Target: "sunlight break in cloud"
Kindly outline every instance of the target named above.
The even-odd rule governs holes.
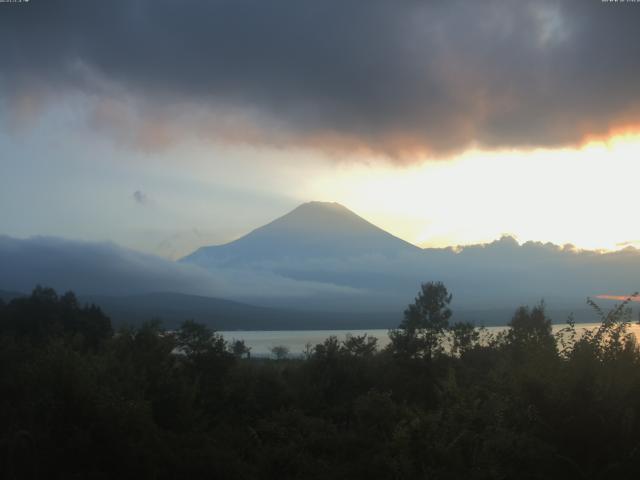
[[[637,237],[637,225],[631,220],[637,200],[637,180],[640,176],[640,135],[628,135],[588,144],[578,149],[539,149],[532,151],[470,151],[448,162],[410,166],[402,169],[378,165],[345,165],[309,182],[311,186],[303,185],[304,193],[318,199],[335,200],[348,206],[374,223],[413,243],[425,246],[442,246],[479,243],[493,240],[505,233],[513,234],[521,240],[550,241],[559,245],[571,243],[581,248],[614,250],[621,248],[621,240]]]

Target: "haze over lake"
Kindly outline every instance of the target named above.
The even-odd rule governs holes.
[[[345,340],[348,335],[358,336],[365,335],[378,338],[378,345],[381,350],[389,344],[388,330],[382,329],[372,329],[370,330],[343,330],[279,331],[223,331],[219,332],[227,341],[236,340],[243,340],[247,346],[251,348],[251,355],[263,357],[271,356],[271,348],[277,346],[283,346],[287,348],[292,356],[300,356],[307,350],[309,343],[312,348],[323,342],[331,336],[335,336],[341,341]],[[597,328],[600,324],[596,323],[578,323],[574,325],[579,333],[589,329]],[[495,327],[485,327],[486,334],[495,334],[508,330],[509,327]],[[640,325],[632,324],[628,329],[640,340]],[[557,334],[561,329],[565,328],[567,324],[554,324],[552,329],[553,334]]]

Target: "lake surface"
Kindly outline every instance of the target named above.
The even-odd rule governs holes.
[[[264,357],[272,355],[270,349],[275,346],[284,346],[288,348],[291,355],[296,357],[304,353],[307,344],[314,346],[325,341],[329,336],[336,336],[340,340],[344,340],[348,334],[354,335],[362,335],[366,334],[378,338],[378,348],[383,348],[389,343],[388,330],[384,329],[372,329],[368,330],[318,330],[296,331],[219,331],[228,342],[234,339],[244,340],[247,346],[251,348],[251,355]],[[595,323],[576,323],[577,332],[595,328],[601,324]],[[505,326],[485,327],[486,332],[496,334],[509,328]],[[640,339],[640,325],[633,324],[629,327],[629,331],[635,334]],[[566,326],[566,324],[553,325],[553,332],[555,333]]]

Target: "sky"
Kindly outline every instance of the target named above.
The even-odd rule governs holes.
[[[343,0],[216,1],[120,0],[34,0],[0,6],[0,233],[19,238],[45,234],[70,239],[108,241],[175,260],[200,246],[228,242],[309,200],[337,201],[385,230],[422,247],[486,243],[509,233],[521,241],[540,241],[591,249],[617,249],[640,244],[636,215],[640,146],[640,44],[637,40],[640,3],[606,3],[598,0],[508,2]]]

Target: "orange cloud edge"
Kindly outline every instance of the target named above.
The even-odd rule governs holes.
[[[619,301],[625,301],[627,300],[640,303],[640,295],[637,294],[633,295],[611,295],[604,294],[600,295],[597,295],[596,298],[599,299]]]

